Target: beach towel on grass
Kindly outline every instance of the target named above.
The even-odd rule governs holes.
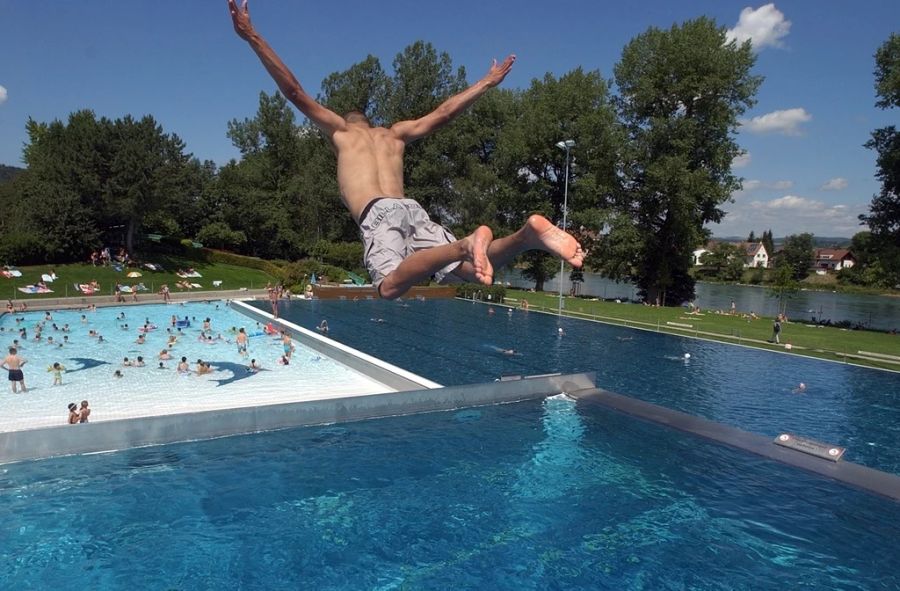
[[[52,293],[53,291],[46,287],[42,288],[34,285],[28,285],[24,287],[19,287],[18,290],[24,293],[32,294],[43,293]]]

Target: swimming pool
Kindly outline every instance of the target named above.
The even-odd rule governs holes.
[[[0,414],[0,432],[65,424],[67,417],[66,404],[88,399],[92,408],[91,421],[97,421],[278,403],[315,397],[322,398],[349,394],[370,394],[389,390],[382,384],[312,350],[295,340],[292,361],[287,367],[277,363],[284,351],[280,338],[264,335],[262,325],[218,301],[167,305],[162,304],[100,308],[95,311],[68,310],[44,312],[0,316],[0,341],[6,348],[19,338],[20,355],[28,361],[24,368],[28,393],[11,395],[6,389],[6,412]],[[209,375],[179,374],[175,369],[180,358],[185,356],[194,370],[198,359],[210,362],[215,371]],[[248,357],[241,356],[234,341],[236,330],[242,328],[250,335]],[[47,370],[56,361],[66,367],[62,386],[53,386],[53,373]],[[210,342],[198,340],[207,317],[214,339]],[[142,355],[145,367],[122,366],[126,356],[132,362]],[[245,367],[254,357],[263,369],[253,374]],[[164,369],[159,369],[159,353],[165,348],[173,359],[162,361]],[[34,341],[36,323],[43,321],[42,341]],[[145,333],[139,331],[146,322],[157,328]],[[22,340],[16,329],[25,327],[28,339]],[[89,335],[90,330],[101,334],[103,341]],[[141,333],[146,337],[143,345],[136,342]],[[173,326],[173,314],[176,321],[190,326]],[[171,348],[167,345],[171,336],[177,339]],[[113,377],[115,370],[123,373],[121,378]]]
[[[546,400],[278,432],[4,466],[0,500],[0,587],[72,590],[118,588],[189,589],[757,589],[888,589],[900,586],[900,506],[767,461],[598,408],[555,397]]]
[[[282,309],[282,316],[302,326],[312,327],[327,318],[330,337],[445,385],[491,381],[503,373],[522,374],[596,372],[598,387],[765,435],[788,431],[847,447],[846,460],[900,474],[900,374],[813,359],[542,314],[498,307],[489,315],[489,306],[456,300],[388,302],[373,300],[349,301],[293,301]],[[804,394],[792,392],[800,381],[809,385]],[[504,355],[503,349],[516,349],[516,355]],[[558,326],[564,328],[564,337],[557,336]]]

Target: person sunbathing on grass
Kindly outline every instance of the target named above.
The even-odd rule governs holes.
[[[418,203],[403,196],[403,158],[406,145],[425,137],[452,121],[489,90],[502,82],[511,69],[516,57],[510,54],[500,65],[495,61],[483,79],[445,101],[432,112],[418,119],[397,122],[389,128],[372,126],[364,113],[353,111],[341,116],[320,104],[307,94],[293,74],[251,24],[247,0],[239,9],[234,0],[227,0],[235,32],[250,45],[283,94],[327,136],[337,156],[337,178],[342,199],[363,234],[366,266],[380,297],[396,300],[416,284],[433,276],[440,283],[452,274],[461,279],[492,285],[494,268],[505,265],[526,250],[539,249],[552,253],[576,267],[582,267],[584,253],[575,239],[540,215],[532,215],[521,229],[511,235],[495,240],[489,227],[482,226],[459,241],[445,228],[433,222]]]

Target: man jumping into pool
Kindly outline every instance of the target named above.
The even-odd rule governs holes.
[[[390,128],[372,127],[364,113],[351,112],[342,117],[318,103],[307,94],[293,74],[252,26],[246,0],[239,9],[234,0],[227,0],[236,33],[250,45],[283,94],[328,137],[337,156],[337,178],[343,202],[360,227],[365,249],[365,263],[380,296],[387,299],[399,298],[414,285],[432,276],[440,283],[450,272],[463,279],[490,285],[493,280],[493,268],[505,265],[525,250],[538,249],[552,253],[576,267],[582,267],[584,253],[575,239],[540,215],[532,215],[521,229],[509,236],[494,240],[490,228],[482,226],[463,239],[457,240],[443,227],[431,221],[418,203],[403,196],[403,157],[405,146],[436,131],[454,119],[488,90],[503,81],[515,61],[513,54],[499,64],[495,61],[486,75],[479,81],[445,101],[434,111],[418,119],[396,122]]]

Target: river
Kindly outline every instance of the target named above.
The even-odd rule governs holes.
[[[900,329],[900,297],[820,291],[801,291],[788,298],[786,310],[789,318],[806,320],[819,319],[833,322],[848,321],[852,323],[883,330]],[[704,309],[730,310],[732,300],[737,310],[744,313],[753,312],[764,316],[775,317],[778,312],[778,299],[771,296],[765,287],[697,282],[695,304]],[[584,273],[584,281],[579,287],[578,293],[606,299],[636,300],[638,290],[633,284],[615,282],[592,273]],[[517,270],[503,270],[496,279],[515,287],[529,289],[534,287],[533,281],[523,279]],[[559,287],[556,276],[545,283],[545,291],[558,292]],[[563,284],[564,293],[569,293],[571,285],[566,274]]]

